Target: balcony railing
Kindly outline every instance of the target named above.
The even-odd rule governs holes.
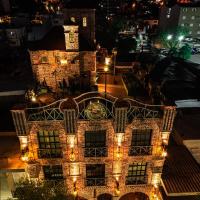
[[[147,176],[145,175],[143,176],[127,176],[126,179],[126,185],[134,185],[147,184]]]
[[[134,156],[147,155],[151,155],[152,153],[152,146],[130,146],[129,151],[129,156]]]
[[[107,155],[107,147],[89,147],[91,148],[85,147],[84,150],[84,156],[87,157],[106,157]]]
[[[88,186],[105,186],[106,184],[106,178],[104,177],[100,178],[86,178],[85,181],[85,185]]]
[[[55,149],[38,149],[38,157],[41,158],[62,158],[62,150],[61,148],[57,148]]]

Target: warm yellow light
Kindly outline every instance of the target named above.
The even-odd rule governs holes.
[[[117,145],[120,146],[121,146],[121,145],[123,138],[123,134],[119,133],[117,135]]]
[[[74,178],[73,176],[73,183],[76,183],[77,179],[76,175]]]
[[[22,154],[21,159],[23,162],[27,162],[29,159],[27,155],[23,155]]]
[[[66,65],[68,63],[66,59],[61,59],[60,61],[61,65]]]
[[[70,148],[74,148],[76,141],[76,137],[74,135],[70,135],[69,137],[68,135],[68,143],[70,147]]]
[[[74,196],[76,197],[78,192],[76,191],[78,190],[74,190],[73,195]]]
[[[121,156],[121,149],[119,145],[117,148],[117,158],[120,158]]]
[[[74,161],[75,159],[75,155],[73,149],[72,150],[70,154],[70,161]]]
[[[153,187],[158,188],[158,185],[156,184],[153,185],[155,186]]]
[[[162,154],[163,157],[166,157],[167,156],[167,152],[165,151],[163,151]]]
[[[108,65],[110,64],[111,60],[111,58],[109,57],[105,57],[105,64]]]
[[[104,72],[108,72],[109,69],[108,66],[105,66],[104,68]]]
[[[32,96],[31,99],[32,102],[36,102],[36,100],[37,100],[35,96]]]
[[[115,189],[115,192],[118,197],[120,194],[120,190],[119,189]]]

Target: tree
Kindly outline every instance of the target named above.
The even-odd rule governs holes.
[[[178,55],[179,53],[178,57],[185,59],[189,59],[191,56],[192,49],[191,48],[188,44],[186,44],[179,49],[179,51]]]
[[[16,185],[16,189],[14,192],[14,197],[15,197],[19,200],[63,200],[72,200],[73,198],[69,196],[67,196],[67,192],[64,186],[64,183],[60,181],[61,182],[49,181],[35,181],[22,178]]]
[[[124,38],[123,38],[118,41],[117,47],[119,52],[121,52],[126,53],[131,51],[135,51],[137,46],[137,42],[134,38],[128,37]]]
[[[178,26],[178,27],[170,29],[167,31],[161,33],[160,36],[161,43],[162,43],[164,47],[171,49],[172,48],[178,48],[181,42],[184,38],[185,37],[188,35],[188,29],[187,29],[183,27]]]

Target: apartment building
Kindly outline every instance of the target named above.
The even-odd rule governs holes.
[[[159,187],[163,164],[165,159],[168,140],[172,128],[176,110],[174,106],[155,106],[142,103],[130,98],[119,99],[109,94],[94,92],[88,92],[76,97],[70,97],[56,101],[49,105],[42,107],[36,107],[31,104],[20,107],[16,107],[11,111],[17,134],[20,141],[23,159],[26,163],[26,171],[30,178],[36,178],[42,180],[61,181],[67,189],[68,192],[78,199],[96,199],[100,200],[113,199],[119,200],[134,199],[161,199],[159,189]]]
[[[159,25],[160,27],[160,30],[165,31],[170,29],[175,28],[179,26],[185,28],[188,32],[189,36],[194,37],[200,37],[200,7],[184,6],[176,5],[170,8],[164,6],[161,10]]]

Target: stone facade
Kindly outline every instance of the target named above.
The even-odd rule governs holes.
[[[28,141],[29,157],[38,161],[41,166],[48,165],[62,165],[63,175],[68,192],[74,194],[74,191],[78,192],[78,195],[87,199],[96,199],[100,194],[108,193],[112,195],[114,199],[119,199],[124,195],[131,192],[140,192],[145,194],[152,200],[154,195],[160,196],[157,187],[160,183],[160,178],[165,157],[165,155],[163,143],[167,143],[175,113],[175,107],[167,107],[163,107],[164,111],[164,115],[160,117],[134,118],[130,121],[126,121],[124,130],[121,134],[115,131],[115,124],[116,118],[123,120],[117,116],[107,119],[92,120],[84,119],[77,118],[75,122],[74,121],[76,129],[74,133],[67,133],[65,125],[70,123],[65,123],[66,117],[62,120],[45,120],[29,121],[27,117],[24,122],[26,125]],[[58,131],[62,152],[62,158],[42,158],[38,157],[38,152],[39,146],[37,133],[42,130],[52,131]],[[85,131],[106,131],[106,143],[107,155],[100,157],[95,156],[85,157],[84,153],[85,149]],[[132,138],[132,134],[134,129],[144,130],[148,129],[152,130],[150,144],[152,151],[150,154],[139,154],[134,156],[129,154]],[[86,164],[105,164],[105,174],[106,184],[102,186],[88,186],[85,184],[86,174]],[[128,174],[129,165],[134,163],[146,163],[146,175],[147,179],[145,184],[136,184],[126,185],[126,178]],[[39,174],[39,179],[44,179],[43,169]],[[166,122],[169,126],[164,126]],[[127,109],[124,110],[128,112]]]
[[[29,51],[31,60],[33,75],[34,73],[35,80],[39,81],[40,83],[44,81],[45,80],[48,86],[49,86],[55,90],[58,86],[60,81],[61,83],[64,78],[66,80],[67,84],[69,84],[68,82],[69,78],[74,76],[76,75],[80,75],[81,72],[90,71],[91,73],[96,71],[96,52],[91,51],[75,52],[59,51],[57,50],[53,51],[49,51],[41,50],[39,51]]]

